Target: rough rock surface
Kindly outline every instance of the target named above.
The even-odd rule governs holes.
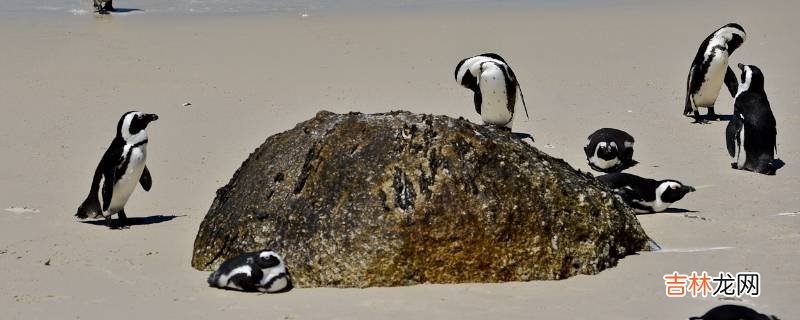
[[[355,113],[341,115],[323,111],[295,128],[268,138],[240,167],[227,185],[219,189],[195,239],[192,267],[211,271],[228,257],[269,247],[283,255],[297,287],[331,286],[336,287],[396,286],[423,283],[492,282],[543,279],[561,279],[578,274],[593,274],[615,265],[620,258],[646,248],[648,239],[631,210],[592,177],[575,170],[562,160],[553,158],[504,132],[449,117],[396,112],[370,115]]]

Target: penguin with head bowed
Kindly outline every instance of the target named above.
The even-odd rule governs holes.
[[[584,150],[589,166],[596,171],[605,172],[612,172],[621,171],[637,163],[632,159],[634,139],[631,135],[624,131],[612,128],[603,128],[594,132],[588,138]]]
[[[750,308],[744,306],[727,304],[728,305],[721,305],[713,308],[700,317],[690,317],[689,320],[780,320],[776,317],[762,314]]]
[[[649,179],[626,173],[609,173],[596,178],[611,189],[623,199],[637,213],[655,213],[664,211],[674,203],[680,200],[688,193],[696,191],[694,187],[684,185],[680,182],[675,180],[662,180],[660,181]]]
[[[461,60],[457,65],[454,73],[455,79],[460,85],[473,91],[475,109],[481,116],[484,124],[493,125],[510,132],[514,116],[517,93],[519,92],[527,117],[527,107],[517,78],[513,71],[502,57],[494,53],[486,53]]]
[[[127,227],[124,207],[135,188],[140,183],[145,191],[150,191],[152,180],[150,173],[145,164],[147,153],[148,134],[145,130],[150,123],[158,119],[157,115],[144,113],[136,111],[131,111],[124,114],[118,122],[116,135],[102,157],[95,171],[88,196],[78,208],[76,215],[80,219],[104,217],[109,228],[122,228]],[[119,216],[119,224],[115,226],[110,217],[116,214]]]
[[[222,263],[209,277],[207,281],[210,286],[225,289],[253,292],[258,291],[268,293],[276,293],[288,291],[293,287],[287,268],[282,258],[276,253],[268,249],[257,252],[244,253],[229,259]]]
[[[741,70],[741,79],[735,100],[733,118],[728,124],[726,130],[726,143],[729,154],[732,158],[731,167],[735,169],[746,170],[768,175],[775,175],[776,169],[774,164],[776,149],[776,139],[777,133],[776,122],[764,89],[764,75],[757,66],[739,64],[738,66]]]
[[[687,90],[683,114],[687,116],[692,115],[697,123],[704,123],[708,120],[718,120],[714,107],[722,85],[724,81],[732,97],[737,93],[737,83],[735,74],[728,65],[729,56],[746,40],[746,33],[740,25],[735,23],[729,23],[711,34],[702,42],[690,67],[687,82]],[[708,108],[707,120],[703,120],[698,112],[699,108]]]

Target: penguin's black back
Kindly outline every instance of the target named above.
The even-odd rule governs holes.
[[[655,200],[655,192],[660,183],[657,181],[652,179],[644,178],[631,174],[625,173],[610,173],[597,177],[597,179],[612,189],[617,189],[630,188],[632,192],[631,195],[645,201],[651,201]]]
[[[762,314],[750,308],[738,305],[732,305],[723,305],[713,308],[700,317],[693,317],[689,320],[779,320],[775,317]]]

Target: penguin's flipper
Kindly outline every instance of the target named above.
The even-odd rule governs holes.
[[[103,207],[103,211],[107,211],[110,205],[111,200],[113,195],[113,187],[116,181],[116,166],[110,166],[105,170],[104,174],[104,182],[102,190]]]
[[[623,200],[630,203],[634,201],[643,201],[644,197],[640,192],[626,186],[626,187],[621,188],[613,190],[624,199]]]
[[[475,91],[474,98],[474,102],[476,111],[478,114],[482,114],[481,113],[482,95],[481,95],[480,91]]]
[[[724,78],[724,82],[728,90],[732,97],[735,97],[738,91],[738,81],[735,74],[731,68],[727,67],[726,73]]]
[[[737,144],[736,146],[737,135],[739,134],[742,125],[738,117],[734,117],[734,119],[730,120],[726,128],[726,145],[728,153],[730,157],[736,157],[736,150]]]
[[[149,171],[147,167],[145,166],[142,174],[139,180],[140,183],[145,191],[149,191],[151,189],[152,183],[152,179]]]

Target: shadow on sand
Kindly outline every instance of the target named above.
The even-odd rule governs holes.
[[[154,216],[142,217],[128,217],[127,222],[127,226],[139,226],[155,224],[167,222],[179,217],[184,217],[187,215],[152,215]],[[105,219],[96,220],[80,221],[82,223],[106,227],[106,223]],[[117,217],[114,217],[115,222],[116,221]]]

